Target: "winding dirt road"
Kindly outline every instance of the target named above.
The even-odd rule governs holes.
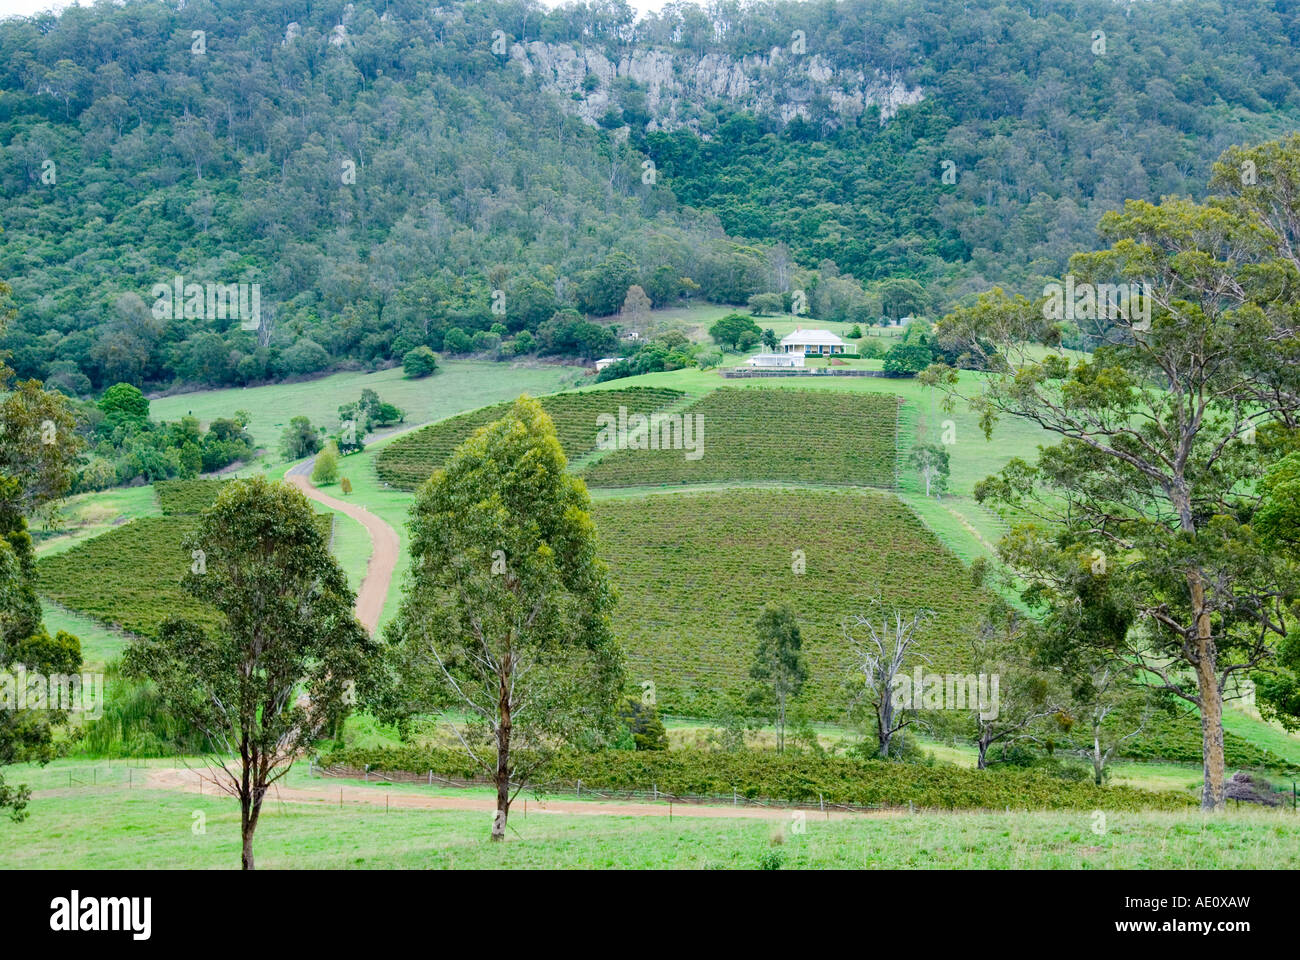
[[[329,496],[321,492],[309,482],[315,458],[295,466],[286,473],[286,479],[301,489],[308,498],[341,512],[361,523],[371,539],[372,549],[365,576],[357,594],[355,610],[359,621],[373,634],[376,630],[391,583],[399,554],[399,539],[395,530],[386,522],[366,509]]]

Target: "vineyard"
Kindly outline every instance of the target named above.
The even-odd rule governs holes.
[[[636,413],[648,414],[673,404],[684,396],[682,392],[670,389],[637,387],[620,390],[571,392],[538,398],[554,422],[559,440],[567,458],[572,461],[595,449],[598,429],[597,419],[602,413],[618,417],[620,407],[625,407],[629,415]],[[377,456],[375,464],[379,478],[395,486],[410,490],[426,479],[450,456],[452,451],[477,429],[504,416],[512,404],[502,403],[455,416],[394,440]]]
[[[181,589],[181,581],[195,559],[180,544],[199,522],[197,515],[175,513],[158,517],[138,518],[67,551],[38,561],[39,591],[67,608],[132,633],[151,637],[169,614],[187,618],[211,628],[221,621],[215,611],[197,602]],[[182,494],[172,491],[166,495],[174,507],[193,507],[201,490]],[[329,537],[333,518],[328,514],[316,515],[324,536]],[[219,483],[202,482],[215,491]]]
[[[680,796],[741,797],[793,802],[921,807],[935,809],[1074,809],[1095,810],[1184,809],[1196,802],[1190,794],[1145,791],[1121,786],[1098,787],[1089,782],[1069,782],[1038,770],[975,770],[949,765],[926,766],[876,760],[817,756],[797,751],[749,751],[737,752],[609,750],[585,754],[565,753],[553,757],[533,782],[552,783],[558,789],[580,781],[586,790],[655,792]],[[482,773],[460,750],[409,748],[339,750],[321,757],[322,764],[375,771],[431,772],[442,777],[469,778]]]
[[[172,480],[155,482],[154,488],[162,513],[167,516],[199,514],[214,502],[220,492],[223,481],[209,480]]]
[[[154,635],[164,618],[172,614],[213,626],[218,620],[214,612],[192,599],[179,585],[193,560],[181,546],[182,539],[194,528],[197,517],[179,515],[139,518],[64,553],[41,560],[37,566],[41,592],[66,607],[113,626],[141,635]]]
[[[729,695],[744,689],[756,644],[754,624],[767,601],[788,601],[799,617],[810,675],[801,700],[815,719],[842,720],[847,699],[843,686],[847,666],[840,622],[876,594],[909,610],[925,606],[936,611],[920,646],[936,672],[958,667],[966,655],[964,642],[974,631],[982,602],[964,566],[893,495],[871,491],[845,492],[749,490],[595,501],[593,513],[618,597],[614,628],[627,654],[629,679],[654,682],[660,708],[669,714],[716,717]],[[794,572],[801,559],[806,573]]]
[[[719,388],[682,411],[687,416],[700,415],[703,429],[702,456],[689,460],[682,449],[624,449],[608,454],[584,471],[583,476],[593,488],[726,481],[765,481],[894,487],[896,479],[896,430],[899,400],[894,395],[816,390]]]

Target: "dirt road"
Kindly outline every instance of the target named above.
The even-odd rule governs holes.
[[[399,541],[397,533],[389,524],[366,509],[331,497],[321,492],[310,483],[310,475],[314,462],[314,458],[289,469],[285,478],[300,488],[307,497],[326,506],[344,513],[364,525],[371,540],[372,550],[365,575],[356,599],[356,614],[361,623],[373,634],[377,627],[392,580],[399,553]]]
[[[495,810],[495,798],[489,795],[439,796],[417,794],[406,790],[389,792],[380,787],[363,787],[340,781],[321,780],[320,786],[306,787],[275,786],[268,795],[268,801],[338,805],[341,797],[344,804],[407,809],[477,811],[489,813]],[[573,815],[669,817],[670,809],[667,803],[650,803],[567,800],[557,798],[539,799],[527,797],[528,814],[564,814]],[[174,790],[213,796],[221,794],[209,771],[183,768],[163,768],[148,770],[146,782],[148,788]],[[675,803],[671,808],[672,817],[783,820],[791,819],[793,809],[734,806],[709,806]],[[841,820],[853,818],[898,816],[892,811],[847,813],[841,812],[822,813],[814,810],[804,810],[808,818]],[[521,795],[511,810],[522,810],[525,798]]]

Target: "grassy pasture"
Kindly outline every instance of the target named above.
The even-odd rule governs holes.
[[[311,380],[254,387],[191,392],[151,400],[151,417],[170,422],[190,413],[206,424],[216,417],[229,417],[242,408],[252,415],[248,428],[258,446],[266,449],[274,462],[279,463],[278,439],[292,417],[305,414],[315,426],[338,427],[337,407],[358,398],[364,388],[374,389],[382,399],[404,409],[408,425],[438,420],[469,409],[516,397],[521,393],[544,394],[571,387],[586,374],[582,368],[557,364],[517,364],[483,361],[443,360],[437,373],[427,378],[406,380],[400,367],[371,373],[339,373]]]
[[[1289,812],[1238,809],[1208,818],[1196,810],[1173,812],[1109,812],[1100,828],[1092,811],[904,814],[825,821],[814,812],[770,820],[670,816],[665,803],[651,816],[538,814],[535,799],[526,818],[522,794],[510,819],[505,844],[489,841],[490,814],[471,811],[413,810],[354,805],[267,803],[255,842],[259,868],[266,869],[444,869],[559,868],[750,869],[779,864],[782,869],[983,868],[1006,869],[1247,869],[1300,867],[1300,819]],[[0,820],[0,868],[15,869],[236,869],[239,864],[239,809],[229,797],[148,790],[128,785],[126,768],[110,770],[101,762],[93,779],[89,764],[58,760],[47,769],[9,768],[15,782],[28,782],[38,791],[26,823]],[[289,785],[311,783],[301,765],[290,774]],[[203,833],[195,833],[196,813],[202,813]],[[377,797],[392,788],[371,783]],[[78,785],[67,787],[70,772]]]

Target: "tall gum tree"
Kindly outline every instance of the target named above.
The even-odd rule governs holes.
[[[1071,577],[1070,565],[1104,570],[1110,589],[1130,602],[1144,628],[1127,634],[1123,649],[1167,690],[1198,708],[1202,720],[1205,808],[1224,807],[1223,699],[1247,672],[1269,659],[1286,628],[1295,579],[1260,544],[1250,525],[1264,468],[1296,430],[1300,401],[1300,341],[1296,340],[1300,270],[1300,138],[1227,152],[1214,170],[1215,195],[1204,205],[1172,197],[1157,205],[1134,200],[1102,218],[1099,230],[1110,248],[1070,259],[1076,332],[1098,346],[1090,356],[1060,349],[1062,329],[1046,298],[1036,303],[995,290],[944,318],[937,332],[944,347],[962,349],[989,375],[961,377],[948,367],[931,367],[925,377],[970,402],[988,435],[999,418],[1009,416],[1033,422],[1061,439],[1032,465],[1018,459],[976,489],[980,498],[1014,506],[1023,519],[1000,545],[1002,554],[1029,584],[1027,596]],[[1124,299],[1103,285],[1133,285],[1149,299]]]
[[[253,840],[268,789],[289,772],[296,757],[337,724],[350,707],[363,704],[379,671],[381,648],[354,616],[354,596],[306,497],[293,486],[256,477],[227,483],[184,543],[185,591],[221,614],[221,625],[210,631],[191,621],[169,616],[156,637],[135,639],[128,647],[124,663],[130,675],[151,679],[168,707],[201,730],[217,749],[208,760],[218,787],[241,802],[242,869],[255,869]]]
[[[469,723],[453,727],[465,750],[497,787],[497,805],[490,836],[503,840],[512,799],[556,749],[596,747],[614,734],[623,681],[621,655],[614,641],[610,618],[614,597],[598,547],[586,484],[566,472],[566,461],[550,419],[536,400],[522,396],[505,417],[475,432],[420,489],[410,512],[412,570],[399,616],[388,634],[394,656],[394,697],[389,713],[396,719],[443,708],[467,716]]]

